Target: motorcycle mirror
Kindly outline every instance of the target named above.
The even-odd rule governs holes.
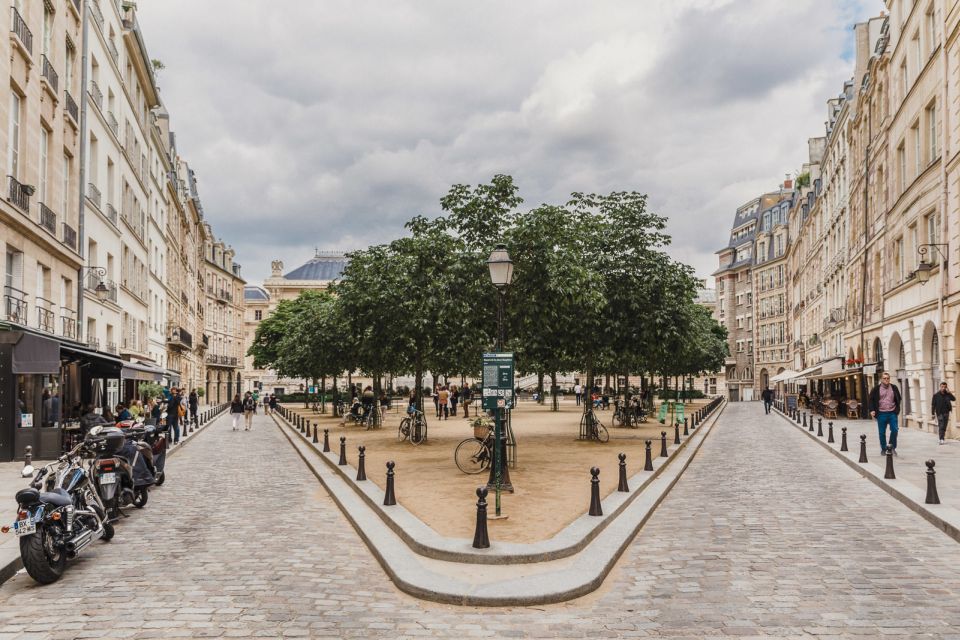
[[[27,465],[23,467],[21,472],[21,476],[25,478],[32,477],[35,471],[33,465]]]

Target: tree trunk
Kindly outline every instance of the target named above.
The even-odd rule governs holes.
[[[538,404],[544,404],[544,375],[545,375],[543,371],[538,371]]]
[[[352,378],[352,371],[348,371],[347,380],[348,384],[348,388],[350,395],[350,400],[351,402],[355,395],[355,391],[353,387]]]
[[[558,399],[557,372],[551,372],[551,392],[552,404],[551,411],[559,411]]]
[[[424,410],[422,389],[423,390],[424,373],[423,368],[422,359],[418,353],[415,363],[415,394],[417,410],[423,412]]]

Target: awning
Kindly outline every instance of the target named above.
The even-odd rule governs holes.
[[[66,344],[60,344],[61,357],[81,362],[81,368],[93,378],[119,378],[124,362],[117,357],[102,353],[92,349]]]
[[[160,382],[165,374],[165,370],[158,367],[134,362],[124,362],[121,374],[121,378],[125,379],[154,382]]]
[[[180,384],[180,380],[181,372],[177,370],[167,369],[165,373],[165,377],[167,380],[170,386],[177,386]]]
[[[786,382],[792,379],[798,375],[796,371],[790,370],[786,370],[769,379],[769,382],[773,383],[782,382]]]
[[[819,379],[841,378],[852,374],[853,370],[845,370],[843,367],[843,357],[835,357],[820,363],[821,370],[818,374],[809,376],[812,378]]]
[[[60,345],[58,341],[23,331],[1,331],[0,336],[0,343],[13,345],[12,352],[12,374],[56,374],[60,372]]]
[[[807,368],[797,374],[795,380],[804,379],[800,384],[805,383],[807,378],[815,377],[821,373],[822,367],[821,363],[817,365]]]

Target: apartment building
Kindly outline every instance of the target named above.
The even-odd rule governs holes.
[[[756,241],[755,264],[753,271],[753,288],[755,303],[755,332],[754,339],[756,379],[755,384],[755,397],[770,384],[770,379],[782,373],[789,365],[789,335],[787,319],[787,260],[790,238],[788,223],[791,209],[794,200],[792,192],[786,191],[782,199],[759,213]]]
[[[241,276],[241,265],[234,261],[235,254],[232,248],[219,240],[215,240],[210,226],[205,223],[204,261],[205,303],[204,307],[205,329],[204,337],[208,342],[205,359],[206,371],[203,387],[210,403],[228,402],[241,389],[245,350],[246,346],[242,334],[244,322],[244,281]]]

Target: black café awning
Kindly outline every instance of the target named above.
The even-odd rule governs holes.
[[[79,362],[83,370],[93,378],[119,378],[123,365],[123,361],[116,357],[95,350],[72,344],[62,343],[61,348],[61,357],[70,361]]]
[[[0,343],[13,345],[12,354],[12,373],[17,374],[56,374],[60,372],[59,341],[28,332],[20,331],[0,331]]]
[[[160,382],[165,374],[165,370],[158,367],[134,362],[123,362],[122,375],[123,379],[154,382]]]

